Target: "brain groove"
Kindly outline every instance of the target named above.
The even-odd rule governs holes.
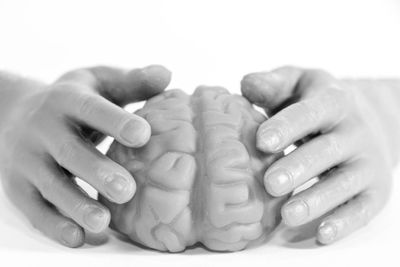
[[[112,227],[129,236],[132,240],[157,250],[177,252],[197,243],[201,243],[211,250],[232,251],[243,249],[254,241],[259,241],[275,228],[280,220],[279,211],[283,198],[273,198],[266,193],[262,185],[262,174],[274,159],[274,156],[261,153],[255,149],[255,134],[258,126],[265,120],[264,116],[257,112],[243,97],[229,94],[226,89],[219,87],[198,87],[192,97],[179,90],[170,90],[149,100],[137,113],[148,121],[152,128],[152,135],[148,145],[138,149],[127,148],[115,141],[107,154],[131,172],[137,183],[137,193],[130,202],[123,204],[114,204],[102,198],[101,201],[110,208],[112,215]]]

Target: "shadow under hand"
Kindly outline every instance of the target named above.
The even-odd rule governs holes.
[[[318,219],[306,224],[296,227],[289,227],[281,224],[277,230],[276,238],[278,244],[288,248],[305,249],[314,249],[320,247],[316,239],[316,235],[318,227],[320,223],[320,219]]]

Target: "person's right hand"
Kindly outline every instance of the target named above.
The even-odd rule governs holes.
[[[26,216],[35,228],[64,245],[70,247],[78,247],[84,243],[84,229],[93,232],[99,232],[105,229],[110,221],[110,213],[107,208],[83,192],[74,182],[73,176],[79,177],[91,185],[112,202],[123,203],[131,199],[136,191],[135,181],[128,171],[102,154],[95,148],[95,144],[106,135],[114,137],[118,142],[131,147],[140,147],[148,141],[151,133],[149,124],[143,119],[122,109],[122,105],[146,99],[164,90],[170,82],[170,72],[162,66],[150,66],[142,69],[137,69],[127,72],[113,68],[103,67],[75,70],[64,75],[52,85],[28,85],[23,88],[10,88],[24,92],[16,99],[8,99],[14,104],[7,110],[1,110],[0,121],[0,172],[5,192],[11,200]]]

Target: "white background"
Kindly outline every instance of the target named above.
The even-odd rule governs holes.
[[[0,69],[11,71],[50,82],[66,71],[78,67],[101,64],[106,64],[129,68],[156,63],[165,65],[173,71],[173,81],[170,87],[178,87],[191,92],[198,84],[221,85],[234,92],[238,92],[240,78],[248,72],[266,70],[286,64],[324,68],[339,77],[377,77],[400,76],[400,1],[391,0],[361,1],[142,1],[0,1]],[[379,264],[399,266],[400,217],[399,213],[400,193],[399,170],[395,178],[392,199],[380,216],[362,230],[337,244],[327,247],[317,247],[311,239],[299,243],[299,232],[282,228],[269,243],[261,247],[237,253],[212,253],[199,249],[172,255],[144,250],[123,242],[112,236],[102,245],[90,245],[74,250],[64,248],[43,237],[29,226],[23,217],[14,209],[0,191],[0,266],[30,265],[43,266],[90,266],[139,266],[159,263],[163,266],[204,266],[213,265],[244,266],[287,266],[312,265],[337,266],[341,265],[374,266]]]

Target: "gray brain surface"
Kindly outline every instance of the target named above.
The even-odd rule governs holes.
[[[149,142],[142,148],[128,148],[114,141],[108,152],[109,157],[130,171],[137,183],[137,190],[133,199],[124,204],[112,203],[103,198],[99,199],[110,209],[112,217],[111,227],[126,235],[132,240],[145,246],[162,251],[179,252],[190,246],[202,244],[208,249],[218,251],[236,251],[263,240],[280,223],[280,209],[284,198],[274,198],[267,194],[263,186],[263,174],[268,166],[275,160],[276,156],[259,152],[255,147],[256,129],[266,118],[260,113],[242,96],[230,94],[224,87],[197,87],[193,95],[189,95],[180,90],[169,90],[148,100],[142,109],[135,113],[146,119],[151,126],[152,134]]]

